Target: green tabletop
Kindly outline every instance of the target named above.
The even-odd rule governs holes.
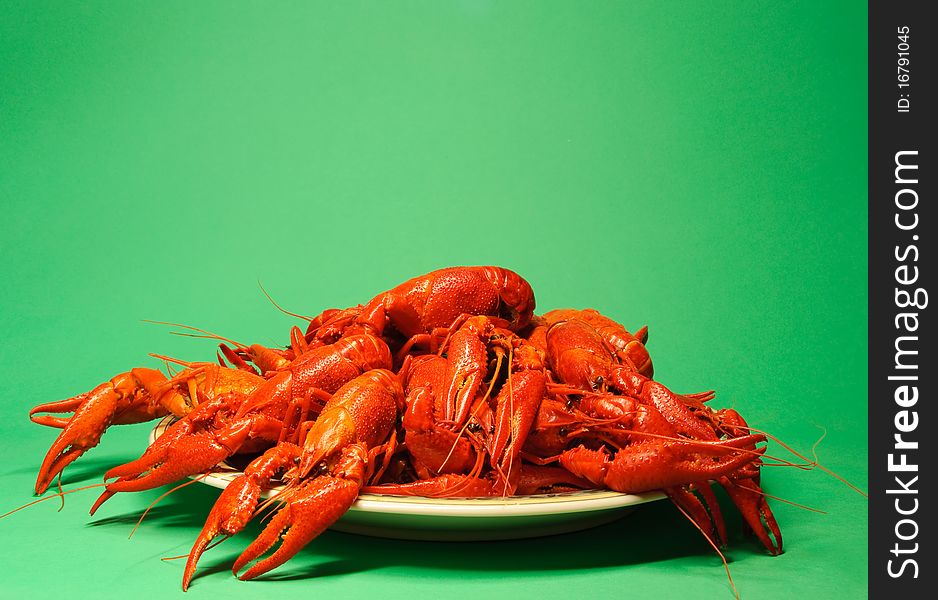
[[[277,312],[257,288],[258,279],[284,307],[307,314],[354,304],[417,274],[452,264],[498,264],[515,269],[532,282],[540,310],[593,306],[634,330],[648,323],[657,379],[679,391],[718,390],[716,405],[735,407],[755,426],[808,454],[816,440],[819,462],[862,488],[866,487],[866,6],[856,2],[504,2],[466,0],[442,3],[3,2],[0,8],[0,323],[0,381],[3,512],[31,500],[36,469],[57,432],[28,422],[29,407],[84,391],[133,365],[160,366],[148,353],[211,361],[216,350],[210,341],[175,337],[145,318],[196,325],[244,341],[281,344],[297,320]],[[281,568],[252,583],[230,575],[230,562],[259,530],[257,525],[205,555],[191,597],[413,598],[437,596],[460,598],[733,598],[721,560],[671,504],[663,500],[599,529],[524,541],[459,543],[396,541],[327,532]],[[68,598],[179,595],[183,562],[159,560],[187,552],[217,492],[194,484],[159,503],[129,542],[127,537],[142,510],[164,490],[119,495],[89,518],[93,489],[35,506],[0,520],[0,597],[45,593]],[[766,492],[825,514],[772,500],[787,550],[773,559],[748,538],[728,503],[730,573],[743,598],[856,598],[866,596],[867,500],[823,471],[772,466],[763,473]],[[104,469],[140,455],[151,426],[114,427],[96,448],[64,472],[65,489],[99,481]],[[770,455],[794,458],[773,442]]]

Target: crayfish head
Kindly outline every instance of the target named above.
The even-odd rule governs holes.
[[[144,387],[151,396],[158,399],[160,404],[177,417],[185,416],[195,408],[207,401],[224,398],[233,406],[237,406],[242,400],[248,397],[266,381],[258,375],[243,370],[222,368],[214,364],[202,364],[195,368],[186,369],[167,381],[151,385],[144,381]]]
[[[355,424],[351,415],[348,411],[342,408],[324,411],[307,434],[303,447],[303,452],[298,469],[298,478],[305,478],[327,459],[356,441],[357,437]]]
[[[501,303],[498,316],[510,322],[509,329],[516,331],[523,329],[531,321],[535,307],[535,299],[532,287],[526,280],[513,271],[498,267],[483,267],[483,273],[486,279],[497,289]]]
[[[535,346],[519,338],[515,338],[513,346],[512,361],[511,369],[515,371],[544,370],[545,366],[545,358],[544,353]]]

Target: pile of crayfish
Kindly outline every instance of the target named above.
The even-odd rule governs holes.
[[[109,425],[137,423],[172,415],[178,419],[139,458],[109,470],[92,513],[116,493],[145,490],[208,473],[232,455],[257,455],[219,497],[187,558],[182,587],[187,589],[200,557],[215,537],[238,533],[263,508],[262,493],[275,485],[286,484],[276,498],[281,508],[234,563],[233,572],[248,580],[280,566],[342,516],[361,492],[442,497],[505,496],[600,488],[629,493],[662,490],[715,546],[726,544],[727,532],[710,481],[723,487],[751,530],[772,555],[782,552],[782,537],[759,483],[766,435],[753,433],[736,410],[709,408],[713,392],[677,394],[654,380],[645,327],[635,334],[594,310],[555,310],[537,317],[532,286],[515,272],[499,267],[456,267],[416,277],[351,308],[324,310],[303,329],[292,327],[289,344],[279,349],[222,340],[216,362],[182,362],[168,376],[152,368],[135,368],[70,399],[38,405],[29,412],[33,422],[63,429],[41,464],[35,491],[41,495],[68,464],[96,445]]]

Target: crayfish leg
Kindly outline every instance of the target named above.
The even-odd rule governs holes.
[[[445,474],[408,483],[393,484],[392,483],[362,487],[362,493],[385,494],[407,496],[432,497],[485,497],[502,495],[495,488],[490,480],[474,476],[461,474]]]

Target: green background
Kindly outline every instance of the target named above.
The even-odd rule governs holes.
[[[862,486],[866,486],[866,4],[861,2],[581,2],[238,3],[16,3],[0,3],[0,218],[2,338],[0,345],[0,473],[8,509],[30,500],[36,469],[56,432],[27,422],[28,407],[83,391],[134,365],[159,366],[148,351],[196,360],[215,356],[210,342],[175,337],[143,318],[194,324],[242,340],[282,344],[293,320],[275,311],[257,288],[258,278],[283,305],[304,313],[358,303],[412,276],[453,264],[497,264],[516,269],[533,283],[540,309],[593,306],[634,329],[648,323],[657,378],[678,391],[718,390],[717,406],[735,406],[749,421],[807,452],[825,428],[821,462]],[[256,527],[205,556],[190,595],[259,598],[310,593],[322,598],[427,596],[565,598],[580,591],[600,597],[733,597],[719,559],[673,507],[662,501],[601,529],[537,540],[465,544],[398,542],[328,532],[260,582],[240,583],[227,570]],[[159,492],[120,495],[89,519],[93,490],[31,508],[0,521],[1,596],[45,590],[73,598],[138,593],[177,596],[183,564],[158,560],[188,551],[216,491],[191,485],[159,505],[130,542],[126,538],[138,514]],[[822,472],[772,467],[763,482],[770,494],[828,511],[820,515],[774,501],[787,553],[773,559],[744,537],[732,516],[731,572],[743,598],[865,597],[867,501]],[[65,487],[98,481],[103,470],[140,454],[149,425],[110,430],[100,446],[66,471]]]

